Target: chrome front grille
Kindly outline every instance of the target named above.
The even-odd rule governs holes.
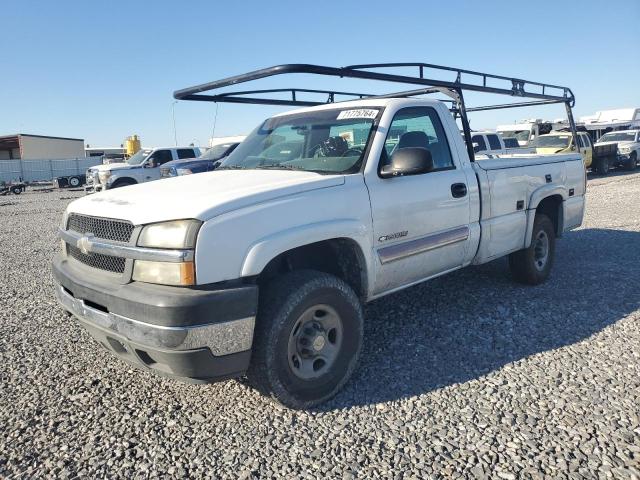
[[[67,230],[73,231],[81,234],[90,234],[97,238],[125,244],[130,243],[134,227],[129,221],[96,217],[71,213],[68,218],[67,223]],[[125,270],[126,262],[126,258],[94,253],[84,253],[75,245],[67,243],[67,254],[79,262],[91,267],[108,272],[123,274]]]
[[[71,230],[83,234],[90,233],[97,238],[126,243],[130,241],[134,227],[131,223],[126,221],[75,214],[71,213],[67,222],[67,230]]]
[[[86,175],[86,184],[89,185],[98,184],[99,182],[98,173],[97,171],[87,170]]]

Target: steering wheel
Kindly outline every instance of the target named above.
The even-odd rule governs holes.
[[[361,148],[353,147],[348,149],[340,156],[344,157],[351,156],[358,156],[362,155],[363,151]]]
[[[313,146],[310,150],[310,152],[313,152],[312,156],[314,157],[312,158],[321,158],[326,156],[324,151],[322,147],[322,143],[320,143]]]
[[[324,140],[314,147],[314,149],[317,149],[314,154],[314,157],[339,157],[343,156],[349,150],[347,142],[345,139],[339,136],[332,136]]]

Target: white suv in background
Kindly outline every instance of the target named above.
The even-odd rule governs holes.
[[[156,180],[160,178],[160,166],[172,160],[194,158],[200,156],[200,148],[189,146],[187,147],[170,147],[142,149],[124,162],[91,167],[86,173],[87,183],[85,191],[89,193]]]

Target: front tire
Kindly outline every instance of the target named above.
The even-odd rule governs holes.
[[[309,270],[293,271],[276,278],[266,285],[261,293],[251,364],[247,373],[250,384],[282,405],[296,409],[305,409],[325,401],[334,396],[349,379],[355,369],[362,345],[363,331],[363,316],[361,304],[355,293],[344,281],[330,274]]]
[[[110,189],[123,187],[137,184],[138,183],[134,180],[129,178],[126,178],[118,180],[110,187],[112,188]]]
[[[633,171],[636,169],[637,163],[637,154],[636,152],[632,152],[629,157],[629,159],[624,168],[628,171]]]
[[[606,175],[609,171],[609,159],[608,157],[605,157],[598,159],[595,170],[598,175]]]
[[[537,285],[546,281],[549,276],[553,264],[555,253],[555,235],[554,226],[550,219],[545,215],[541,214],[537,214],[534,220],[531,245],[528,248],[520,250],[509,255],[509,263],[512,274],[515,280],[521,283],[532,285]]]

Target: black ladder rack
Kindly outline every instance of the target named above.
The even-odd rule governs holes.
[[[575,98],[570,88],[561,86],[443,66],[423,63],[379,63],[334,67],[306,64],[287,64],[270,67],[175,91],[174,98],[181,100],[287,106],[313,106],[356,99],[404,98],[435,93],[442,93],[450,97],[453,104],[451,110],[455,117],[460,118],[470,158],[473,162],[474,155],[467,112],[564,103],[566,108],[569,125],[575,140],[576,130],[571,108],[575,105]],[[279,75],[306,74],[380,81],[422,87],[417,89],[394,92],[382,95],[317,89],[287,88],[247,90],[207,94],[203,93]],[[466,108],[462,91],[481,92],[535,100],[531,101]],[[444,72],[455,74],[455,79],[451,81],[424,77],[430,71]],[[391,68],[417,68],[416,76],[401,75],[387,71]],[[328,97],[324,102],[299,99],[300,94],[323,94]],[[268,95],[275,93],[290,93],[290,99],[278,98]]]

